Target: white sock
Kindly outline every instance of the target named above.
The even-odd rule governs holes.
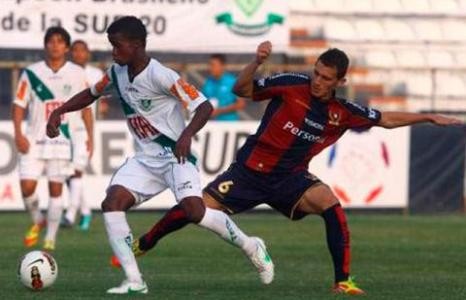
[[[47,217],[47,231],[44,240],[48,240],[55,241],[59,226],[63,210],[62,205],[62,197],[60,196],[58,197],[50,197],[49,202]]]
[[[23,198],[24,203],[27,211],[29,212],[31,217],[34,224],[39,224],[43,222],[44,221],[44,217],[42,213],[39,208],[39,200],[36,193],[33,193],[32,195]]]
[[[74,177],[70,179],[69,187],[70,195],[70,199],[69,206],[66,213],[65,217],[72,223],[74,223],[76,218],[76,214],[79,207],[80,207],[82,196],[82,178],[78,177]]]
[[[249,256],[253,254],[256,248],[256,244],[254,240],[241,231],[228,215],[221,211],[208,208],[206,208],[205,214],[202,220],[198,225],[202,227],[206,228],[214,232],[227,241],[240,248]]]
[[[140,272],[134,255],[131,249],[131,246],[133,239],[130,229],[125,216],[125,212],[117,211],[119,212],[104,212],[103,215],[110,244],[114,253],[118,258],[125,272],[126,276],[129,281],[142,283],[142,277]]]
[[[81,206],[80,204],[81,215],[91,215],[91,210],[89,202],[87,198],[87,197],[84,196],[84,193],[82,193],[81,196]]]

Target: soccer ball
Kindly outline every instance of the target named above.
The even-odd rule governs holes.
[[[58,267],[56,262],[52,256],[48,253],[43,251],[32,251],[23,256],[20,260],[18,267],[18,276],[22,283],[27,287],[34,290],[41,290],[50,286],[54,283],[57,277],[58,271]]]

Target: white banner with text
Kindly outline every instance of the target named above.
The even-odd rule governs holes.
[[[2,0],[0,14],[0,48],[18,48],[39,49],[43,47],[43,35],[49,26],[62,26],[69,31],[73,40],[82,39],[88,42],[92,50],[111,50],[110,45],[107,40],[106,29],[113,20],[124,15],[133,15],[140,18],[146,26],[148,33],[147,49],[154,51],[189,52],[254,52],[258,43],[269,39],[274,45],[274,51],[285,51],[289,43],[288,4],[281,0],[133,0]]]
[[[328,184],[346,207],[369,208],[406,208],[408,201],[409,143],[409,128],[390,130],[375,128],[365,133],[349,132],[336,144],[320,153],[310,164],[310,171]],[[124,121],[103,121],[95,124],[95,151],[84,182],[85,195],[94,209],[100,209],[100,203],[104,198],[106,189],[113,173],[133,152],[133,141]],[[233,125],[227,122],[209,122],[193,142],[193,150],[199,158],[199,165],[203,184],[206,184],[227,168],[233,160],[237,149],[243,144],[247,136],[256,130],[258,122],[238,122]],[[18,156],[14,143],[13,130],[11,122],[2,121],[0,127],[0,210],[23,210],[23,203],[21,197],[17,167]],[[141,208],[168,208],[176,203],[170,191],[165,191],[142,205]],[[38,188],[42,208],[47,207],[48,196],[46,181],[41,178]],[[64,193],[65,202],[67,197],[67,189]]]

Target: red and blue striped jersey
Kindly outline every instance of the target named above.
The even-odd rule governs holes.
[[[236,161],[253,170],[265,173],[275,173],[294,172],[306,170],[311,159],[325,148],[334,143],[349,129],[367,129],[377,124],[381,117],[381,113],[374,109],[362,106],[353,102],[334,97],[328,101],[322,101],[311,96],[310,91],[311,78],[307,75],[294,73],[284,73],[265,78],[254,81],[253,101],[271,99],[262,118],[260,125],[255,134],[249,136],[242,148],[238,151]]]

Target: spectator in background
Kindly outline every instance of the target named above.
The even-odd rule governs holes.
[[[213,120],[226,121],[235,121],[240,119],[238,112],[244,108],[245,104],[244,99],[240,98],[233,94],[232,89],[236,81],[236,77],[232,74],[225,71],[226,57],[222,54],[214,54],[210,56],[209,65],[209,70],[210,74],[203,86],[202,91],[204,94],[210,101],[215,108],[212,114]]]

